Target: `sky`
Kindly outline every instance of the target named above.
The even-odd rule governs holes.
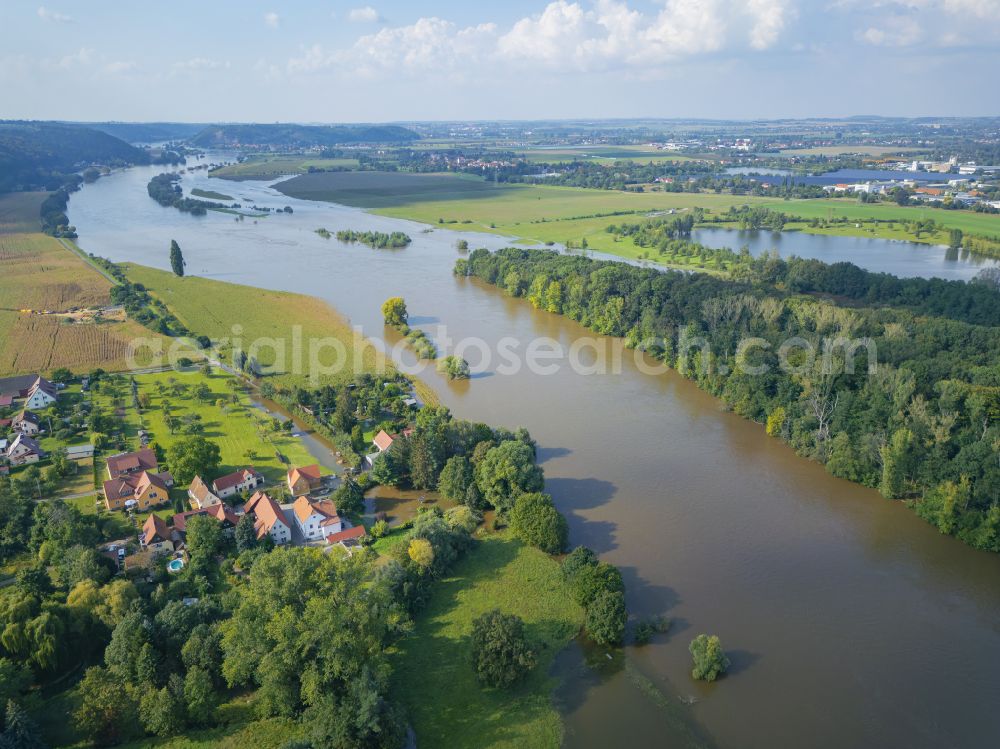
[[[143,121],[359,122],[663,117],[737,119],[875,114],[890,116],[998,115],[1000,84],[1000,0],[506,0],[503,4],[428,0],[370,2],[175,0],[169,4],[96,0],[48,0],[44,3],[4,0],[0,13],[0,118]]]

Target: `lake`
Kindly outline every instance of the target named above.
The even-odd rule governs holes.
[[[874,491],[831,477],[753,424],[721,409],[718,402],[676,374],[648,374],[652,361],[625,356],[619,373],[583,375],[571,372],[498,374],[493,363],[469,381],[449,383],[430,368],[422,376],[457,416],[511,427],[526,426],[539,443],[549,491],[570,522],[571,543],[588,545],[624,571],[630,610],[639,617],[662,613],[673,621],[669,633],[611,660],[576,646],[559,656],[557,672],[565,679],[557,701],[566,718],[568,747],[717,745],[737,749],[880,747],[924,748],[994,746],[1000,725],[1000,557],[973,550],[931,528],[899,503],[885,500]],[[521,342],[547,336],[566,349],[590,331],[475,281],[452,276],[458,238],[493,249],[506,243],[498,236],[436,230],[425,235],[420,224],[364,214],[359,209],[287,199],[262,183],[225,183],[199,173],[185,177],[184,186],[214,189],[260,205],[294,207],[294,214],[240,222],[218,212],[199,218],[161,207],[146,195],[146,181],[163,168],[137,168],[108,176],[72,195],[68,212],[85,251],[167,269],[169,240],[181,243],[190,273],[261,287],[312,294],[330,302],[375,340],[385,336],[379,306],[390,295],[404,295],[414,324],[442,343],[441,325],[454,340],[477,335],[493,348],[508,335]],[[734,663],[730,675],[711,686],[691,680],[688,642],[699,632],[719,634]],[[404,230],[414,241],[405,251],[380,252],[320,238],[314,229]],[[612,340],[598,339],[601,348],[583,356],[588,361],[613,354]]]
[[[764,230],[748,231],[718,227],[693,229],[692,240],[713,248],[727,248],[737,251],[745,245],[754,257],[775,249],[783,257],[794,255],[805,258],[813,258],[828,263],[847,261],[871,271],[888,273],[901,277],[935,277],[952,280],[969,280],[985,267],[1000,265],[1000,261],[960,250],[952,250],[944,246],[874,238],[812,234],[797,231],[773,232]]]

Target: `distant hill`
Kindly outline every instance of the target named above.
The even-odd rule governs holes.
[[[196,135],[206,128],[204,123],[159,123],[102,122],[100,123],[77,123],[85,127],[107,133],[129,143],[162,143],[170,141],[180,141],[188,139]]]
[[[91,164],[114,166],[150,163],[150,155],[145,151],[135,147],[107,133],[81,126],[36,122],[0,121],[0,192],[41,189],[55,190],[64,185],[73,174]]]
[[[420,139],[418,134],[404,127],[392,125],[354,125],[316,126],[289,124],[228,124],[208,126],[189,141],[192,145],[205,148],[247,145],[301,147],[329,146],[358,143],[407,143]]]

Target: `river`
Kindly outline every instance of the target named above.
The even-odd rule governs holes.
[[[630,609],[638,615],[664,614],[674,622],[669,633],[609,664],[599,674],[583,665],[578,647],[559,657],[557,670],[566,680],[559,694],[570,747],[681,746],[690,726],[726,749],[995,746],[1000,719],[1000,557],[978,552],[938,533],[902,505],[882,499],[876,492],[831,477],[752,424],[721,410],[719,403],[676,374],[648,375],[627,355],[618,374],[581,375],[563,366],[554,374],[497,374],[495,362],[468,382],[449,383],[430,369],[422,376],[457,416],[513,427],[525,425],[539,442],[549,490],[569,520],[572,544],[584,543],[624,570]],[[524,342],[546,335],[566,347],[589,332],[569,320],[537,310],[476,281],[451,276],[457,238],[494,249],[505,243],[500,237],[436,230],[425,235],[420,224],[367,215],[358,209],[299,201],[277,194],[262,183],[226,183],[198,173],[185,179],[185,188],[201,185],[264,205],[294,207],[294,214],[240,222],[218,212],[199,219],[158,205],[146,195],[146,181],[163,168],[137,168],[108,176],[72,195],[68,213],[85,251],[167,269],[170,238],[183,247],[189,273],[256,286],[307,293],[327,300],[373,338],[383,337],[380,304],[388,295],[404,295],[414,324],[440,340],[439,324],[455,339],[476,335],[494,347],[507,335]],[[698,632],[718,633],[734,661],[730,675],[711,686],[691,681],[687,643]],[[406,250],[381,252],[322,239],[313,232],[318,227],[407,231],[415,240]],[[636,687],[638,673],[665,695],[659,702]],[[672,720],[681,705],[683,730]]]

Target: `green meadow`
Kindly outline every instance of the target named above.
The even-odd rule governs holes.
[[[583,623],[583,610],[572,600],[562,579],[559,564],[550,556],[504,535],[485,538],[457,564],[447,577],[436,584],[427,606],[417,614],[413,632],[401,641],[393,658],[395,695],[405,706],[422,749],[477,749],[481,747],[555,749],[561,745],[563,733],[561,718],[549,699],[555,681],[548,673],[555,655],[579,632]],[[486,689],[479,684],[470,660],[469,641],[474,619],[495,607],[524,619],[526,633],[537,654],[538,664],[525,680],[508,690]]]
[[[323,158],[312,155],[296,155],[258,155],[239,163],[231,164],[211,172],[209,176],[236,181],[273,179],[280,176],[307,173],[310,167],[317,169],[356,169],[359,165],[358,160],[353,158]]]

